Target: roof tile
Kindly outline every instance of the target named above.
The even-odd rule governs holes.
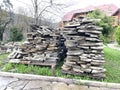
[[[92,11],[96,9],[99,9],[103,11],[103,13],[104,11],[106,15],[111,16],[116,13],[119,9],[118,7],[113,4],[103,4],[105,5],[95,6],[97,7],[93,6],[89,6],[85,8],[71,11],[72,12],[69,12],[65,15],[64,16],[62,20],[63,21],[68,21],[72,20],[73,16],[77,13],[80,13]]]

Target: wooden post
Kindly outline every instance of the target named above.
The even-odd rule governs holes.
[[[56,64],[53,64],[51,67],[52,76],[55,76],[55,70]]]

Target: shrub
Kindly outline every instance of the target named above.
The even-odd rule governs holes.
[[[101,39],[102,39],[104,43],[107,43],[111,41],[112,39],[112,35],[111,37],[114,27],[112,25],[113,21],[114,21],[111,17],[107,16],[102,12],[99,10],[94,10],[94,11],[88,14],[87,16],[90,18],[100,19],[100,21],[96,23],[98,26],[103,27]]]
[[[115,30],[115,34],[114,34],[116,42],[120,45],[120,26],[118,26]]]
[[[20,41],[24,38],[23,37],[22,33],[18,28],[14,27],[10,29],[10,41]]]
[[[103,42],[105,45],[110,42],[110,38],[108,37],[106,37],[101,34],[100,37],[100,38]]]

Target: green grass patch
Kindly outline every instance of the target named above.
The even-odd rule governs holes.
[[[0,68],[2,68],[2,66],[6,63],[7,59],[6,61],[8,54],[1,54],[0,57]]]
[[[33,74],[44,75],[51,76],[52,75],[51,70],[49,67],[43,67],[31,65],[17,64],[12,64],[8,63],[4,66],[3,70],[7,72],[13,72],[20,73]]]
[[[106,72],[106,77],[104,81],[109,82],[113,82],[120,83],[120,51],[118,50],[113,49],[106,47],[104,49],[105,62],[106,61],[104,65],[104,67],[105,67],[107,71]]]
[[[113,49],[106,47],[104,49],[105,62],[106,61],[104,65],[104,66],[106,69],[106,78],[103,80],[101,81],[105,82],[109,82],[120,83],[120,51],[118,50]],[[7,72],[25,73],[30,74],[35,74],[39,75],[52,76],[51,69],[50,67],[43,67],[31,65],[16,64],[12,64],[8,63],[6,65],[5,63],[3,70]],[[56,76],[57,77],[72,78],[77,79],[81,80],[80,79],[89,80],[93,80],[95,79],[91,79],[88,77],[87,76],[83,77],[78,76],[74,75],[65,75],[61,73],[61,67],[63,64],[63,62],[61,62],[56,68],[55,72]],[[6,60],[7,54],[3,55],[0,55],[0,61],[4,60],[2,61],[4,61],[5,58]]]
[[[4,65],[3,71],[10,72],[20,73],[31,74],[43,75],[48,76],[52,76],[51,69],[50,67],[44,67],[31,65],[17,64],[12,64],[8,63]],[[63,64],[63,62],[59,63],[59,64],[56,68],[55,73],[56,77],[70,78],[79,79],[92,80],[88,77],[82,77],[75,75],[66,75],[61,73],[61,67]]]

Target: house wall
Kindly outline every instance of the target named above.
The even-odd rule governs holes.
[[[70,21],[64,21],[62,27],[63,27],[70,24],[72,22]]]
[[[112,23],[113,26],[117,26],[118,24],[118,16],[112,16],[112,17],[114,21]]]
[[[120,9],[119,11],[115,13],[112,17],[114,18],[115,22],[115,26],[116,26],[120,25]]]
[[[61,24],[63,25],[59,25],[59,28],[61,28],[72,23],[72,20],[75,18],[77,18],[81,16],[86,16],[88,14],[86,13],[78,13],[74,15],[71,21],[65,21]],[[59,24],[60,24],[60,23],[59,22]]]
[[[117,11],[119,12],[117,12],[112,16],[111,16],[114,20],[112,23],[113,26],[117,26],[120,25],[120,10]],[[77,18],[81,16],[85,16],[86,17],[89,12],[85,13],[78,13],[73,16],[72,20],[75,18]],[[71,23],[71,21],[65,21],[61,24],[63,25],[59,25],[59,29],[60,28]]]
[[[58,24],[59,29],[62,29],[63,27],[63,22],[61,20]]]
[[[82,16],[86,17],[87,15],[87,13],[79,13],[75,15],[74,14],[74,18],[78,18],[78,17]]]

